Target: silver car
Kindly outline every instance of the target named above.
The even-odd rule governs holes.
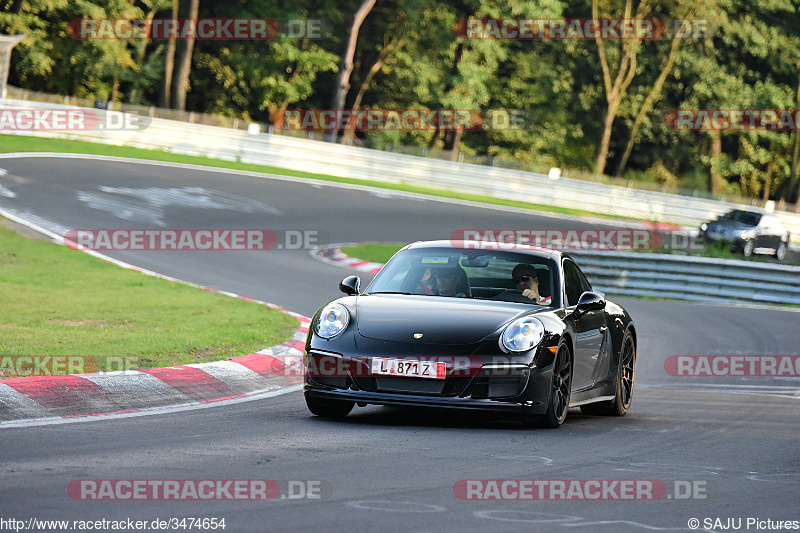
[[[776,216],[766,213],[737,209],[729,212],[713,221],[703,223],[700,227],[700,237],[706,241],[711,242],[717,241],[730,243],[731,248],[736,251],[740,251],[746,256],[750,256],[754,253],[774,255],[780,261],[784,260],[787,252],[790,235],[788,231]]]

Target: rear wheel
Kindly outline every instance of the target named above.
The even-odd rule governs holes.
[[[553,364],[553,372],[548,407],[546,413],[540,417],[539,422],[542,427],[553,428],[559,427],[565,420],[568,412],[571,393],[572,373],[572,363],[568,346],[562,342],[559,346]]]
[[[620,351],[619,367],[617,373],[617,388],[614,400],[607,402],[588,404],[581,406],[582,413],[592,415],[617,416],[622,416],[626,414],[629,409],[631,404],[635,370],[636,351],[633,337],[630,332],[626,332]]]
[[[307,396],[305,397],[308,409],[315,415],[327,418],[345,418],[354,407],[354,402],[338,400],[323,400],[312,398]]]

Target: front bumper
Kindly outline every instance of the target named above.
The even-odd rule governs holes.
[[[743,249],[748,239],[742,237],[741,232],[718,232],[711,228],[700,232],[701,239],[711,243],[718,242],[728,243],[733,249]]]
[[[307,397],[322,400],[342,400],[368,404],[413,406],[479,410],[530,415],[542,414],[547,410],[552,380],[552,364],[542,369],[533,364],[513,363],[504,364],[492,363],[483,364],[474,362],[469,368],[449,369],[447,377],[442,380],[419,378],[376,376],[369,371],[369,357],[347,357],[327,352],[311,351],[307,357],[306,373],[304,390]],[[338,369],[332,375],[317,371],[324,367]],[[325,365],[324,358],[328,358],[333,362]]]

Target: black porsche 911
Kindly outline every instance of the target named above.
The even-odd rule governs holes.
[[[338,287],[347,295],[325,305],[313,316],[305,348],[305,398],[310,412],[323,417],[346,417],[355,405],[372,404],[486,410],[505,415],[514,414],[545,427],[557,427],[564,422],[569,408],[579,406],[585,414],[624,416],[631,404],[636,354],[636,333],[632,319],[623,308],[595,292],[573,259],[567,253],[528,246],[496,243],[433,241],[410,244],[394,255],[362,293],[358,276],[346,277]]]

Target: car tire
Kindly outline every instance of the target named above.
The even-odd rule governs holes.
[[[783,261],[786,256],[788,247],[786,242],[781,241],[776,249],[774,254],[775,258],[779,261]]]
[[[628,411],[631,404],[635,373],[636,351],[635,343],[630,332],[626,332],[621,345],[619,356],[619,365],[616,378],[617,386],[614,400],[610,402],[600,402],[581,406],[581,413],[589,415],[614,416],[624,416]]]
[[[749,239],[751,240],[746,241],[744,245],[742,250],[745,257],[749,257],[752,255],[755,248],[755,242],[753,239]]]
[[[321,400],[305,396],[307,407],[314,415],[326,418],[343,418],[347,416],[354,407],[354,402],[339,400]]]
[[[567,415],[571,395],[572,373],[572,360],[570,350],[566,343],[562,341],[559,346],[554,359],[551,386],[547,410],[544,415],[540,416],[537,421],[539,426],[552,429],[557,428],[563,423]]]

